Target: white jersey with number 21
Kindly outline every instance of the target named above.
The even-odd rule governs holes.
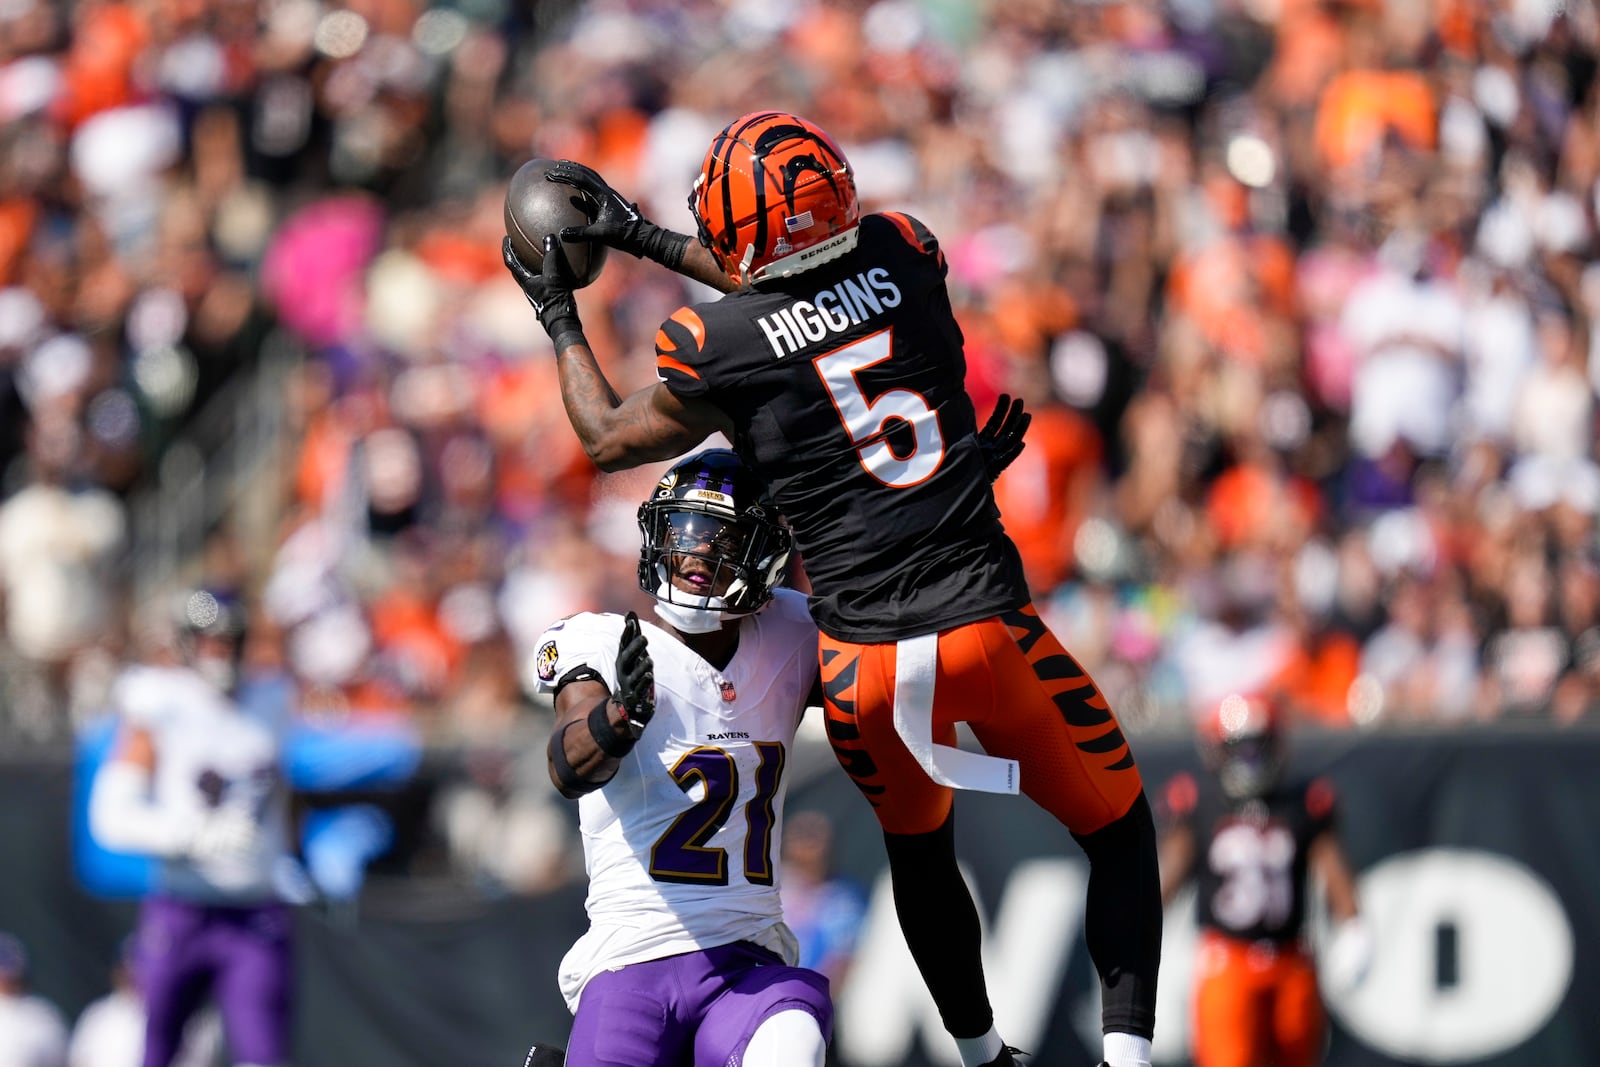
[[[801,593],[781,588],[761,612],[742,620],[738,651],[720,672],[668,633],[641,619],[654,666],[657,713],[610,783],[579,800],[579,813],[589,887],[586,905],[591,927],[562,960],[559,985],[570,1009],[575,1010],[584,984],[601,970],[744,940],[766,946],[793,964],[797,954],[793,935],[783,923],[777,878],[787,758],[817,672],[817,633]],[[616,691],[615,660],[624,619],[619,615],[582,613],[552,625],[540,638],[536,667],[542,686],[553,689],[571,670],[588,666]]]

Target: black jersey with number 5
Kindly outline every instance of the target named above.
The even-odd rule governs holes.
[[[880,642],[941,630],[1020,606],[1029,600],[1019,557],[1002,527],[977,444],[975,412],[965,389],[963,342],[945,287],[946,263],[934,236],[905,214],[878,214],[863,217],[854,251],[810,270],[676,311],[656,337],[658,375],[677,396],[707,400],[731,418],[736,451],[767,485],[794,530],[813,589],[811,608],[820,629],[841,641]]]
[[[1312,842],[1335,826],[1336,794],[1327,779],[1280,785],[1259,799],[1236,801],[1227,798],[1211,779],[1200,781],[1184,772],[1166,786],[1165,799],[1170,816],[1192,828],[1196,844],[1197,921],[1201,927],[1240,939],[1289,943],[1301,937],[1306,913],[1309,856]]]

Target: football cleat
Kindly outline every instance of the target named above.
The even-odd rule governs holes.
[[[1022,1063],[1014,1057],[1029,1055],[1012,1046],[1004,1046],[998,1056],[982,1067],[1022,1067]]]
[[[564,1049],[554,1046],[542,1044],[534,1044],[529,1050],[525,1059],[524,1067],[564,1067],[565,1061],[565,1053]]]

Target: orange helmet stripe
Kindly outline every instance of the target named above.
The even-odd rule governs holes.
[[[741,283],[775,260],[828,239],[857,224],[859,210],[853,176],[841,150],[825,131],[799,116],[779,111],[758,111],[735,120],[714,137],[691,196],[691,208],[698,223],[700,239],[712,252],[725,272]]]

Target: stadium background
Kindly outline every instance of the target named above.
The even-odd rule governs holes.
[[[550,619],[581,608],[636,608],[633,507],[656,472],[597,476],[565,427],[545,340],[498,261],[502,183],[523,158],[569,156],[591,162],[665,224],[689,229],[683,200],[709,134],[754,104],[797,109],[836,133],[856,167],[866,206],[910,210],[942,237],[980,411],[1002,390],[1025,396],[1037,414],[1028,451],[997,488],[1042,609],[1112,697],[1153,774],[1192,758],[1192,719],[1231,688],[1278,687],[1315,752],[1349,753],[1346,832],[1365,876],[1388,857],[1455,845],[1513,857],[1552,887],[1577,940],[1561,1012],[1515,1047],[1414,1054],[1420,1062],[1600,1063],[1582,946],[1595,944],[1594,750],[1600,682],[1600,483],[1593,408],[1599,372],[1600,14],[1593,0],[814,0],[808,3],[219,0],[12,0],[0,12],[0,704],[6,772],[7,893],[0,925],[35,940],[35,984],[71,1012],[102,985],[128,906],[86,894],[70,861],[74,744],[102,727],[107,680],[141,652],[176,589],[199,583],[243,591],[254,604],[253,666],[295,685],[308,725],[403,733],[425,754],[419,771],[375,795],[398,835],[353,907],[304,917],[315,930],[302,992],[323,1047],[383,994],[376,976],[409,973],[461,1020],[538,1016],[573,912],[576,841],[540,766],[547,711],[526,695],[527,640]],[[693,292],[649,266],[616,256],[579,304],[620,388],[648,381],[655,324]],[[451,956],[460,928],[394,919],[492,914],[539,942],[524,958]],[[1020,842],[974,875],[981,883],[1058,841],[978,802],[969,844]],[[823,774],[794,800],[838,808],[842,865],[870,884],[875,852]],[[1509,954],[1476,965],[1536,987],[1560,969]],[[446,1032],[421,1063],[504,1056]],[[1474,925],[1419,913],[1417,931],[1463,946]],[[374,970],[349,972],[348,1001],[320,994],[368,949]],[[1341,1029],[1336,1057],[1372,1056],[1374,1045]],[[1441,1029],[1458,1022],[1442,1001],[1415,1010]],[[1434,990],[1454,988],[1432,953]]]

